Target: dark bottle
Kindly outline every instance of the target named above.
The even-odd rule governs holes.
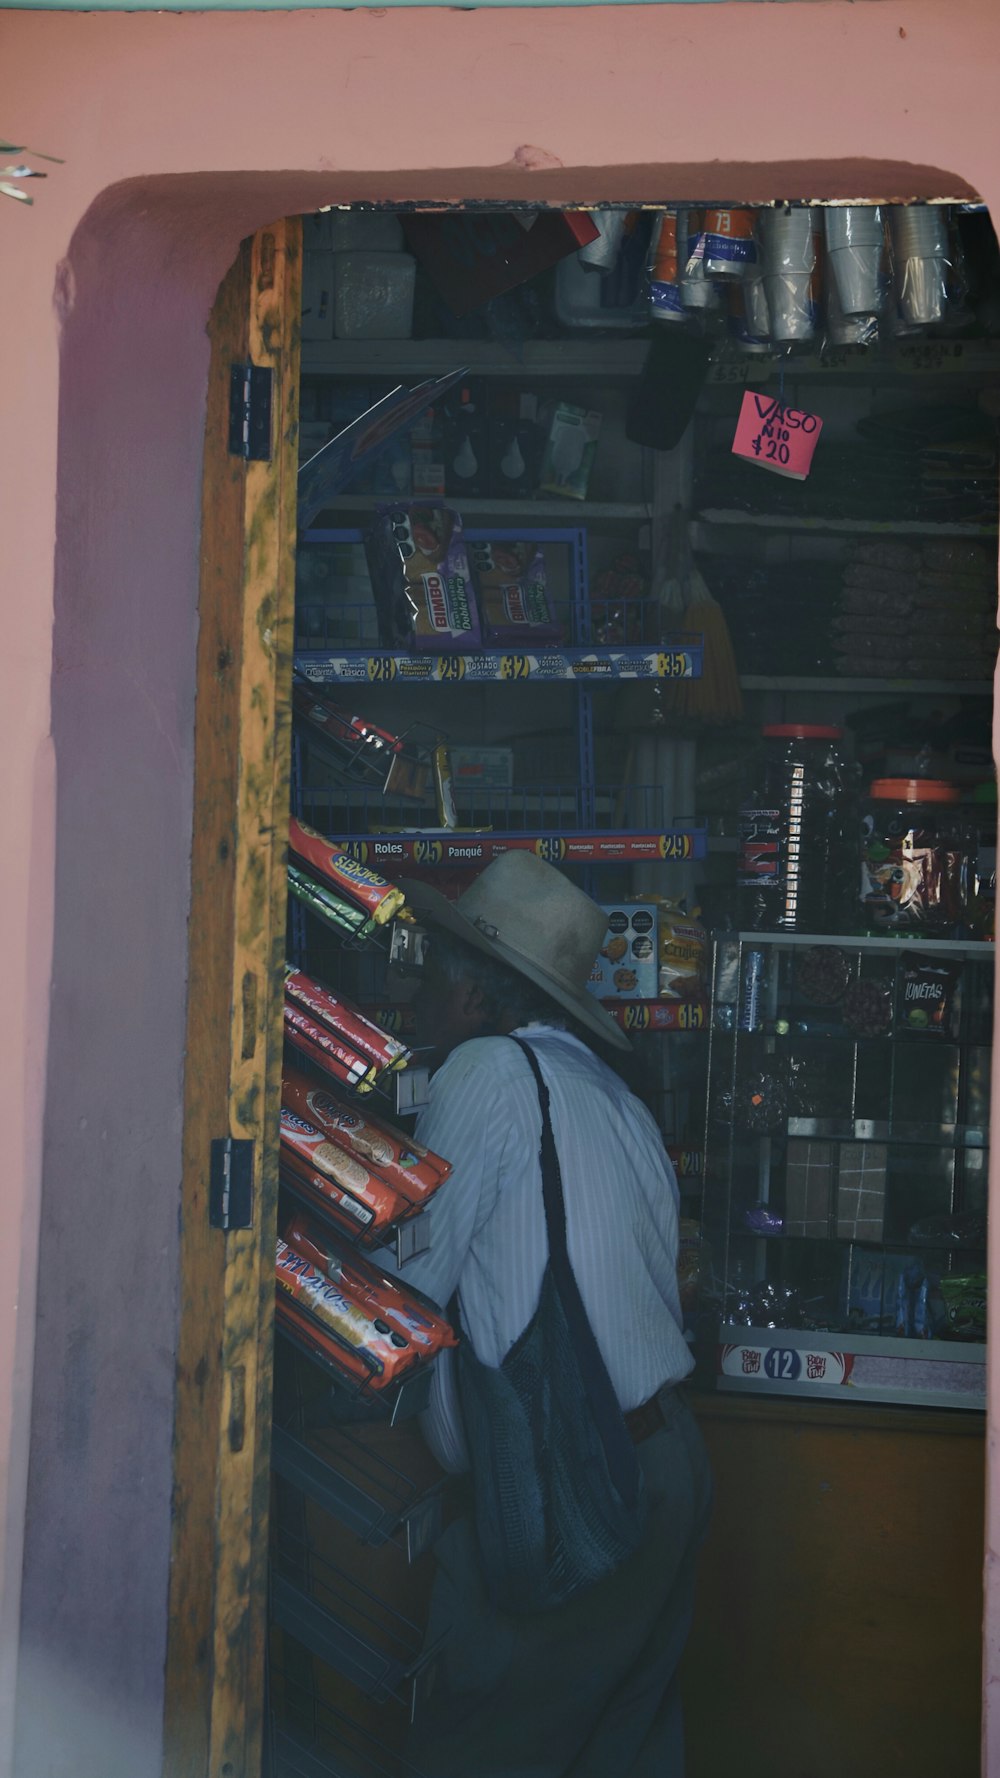
[[[751,761],[739,812],[737,878],[741,930],[823,933],[842,931],[849,917],[854,890],[855,848],[853,837],[851,777],[840,749],[844,731],[832,726],[781,724],[762,729],[762,745]]]

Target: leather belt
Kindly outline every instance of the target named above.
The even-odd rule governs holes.
[[[625,1412],[623,1416],[625,1424],[634,1443],[639,1444],[667,1424],[660,1397],[658,1393],[636,1408]]]

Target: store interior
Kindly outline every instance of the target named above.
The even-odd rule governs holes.
[[[978,1659],[997,802],[992,747],[1000,397],[1000,250],[983,206],[663,207],[568,211],[330,209],[304,219],[291,831],[277,1290],[265,1771],[273,1778],[421,1776],[406,1759],[407,1727],[435,1673],[424,1622],[444,1488],[417,1429],[435,1353],[453,1339],[443,1315],[379,1272],[379,1250],[420,1253],[451,1157],[420,1156],[408,1145],[428,1084],[406,997],[413,933],[396,879],[417,878],[456,898],[495,855],[522,846],[558,865],[608,910],[608,931],[590,988],[633,1041],[616,1065],[658,1121],[680,1188],[679,1272],[695,1403],[715,1461],[719,1499],[686,1674],[691,1777],[876,1773],[895,1747],[910,1774],[978,1771]],[[767,1686],[775,1720],[748,1750],[745,1719]],[[711,1700],[729,1685],[728,1727]]]

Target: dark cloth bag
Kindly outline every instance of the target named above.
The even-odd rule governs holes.
[[[579,1293],[567,1251],[565,1209],[560,1168],[550,1121],[548,1090],[531,1047],[515,1038],[535,1074],[542,1114],[541,1169],[549,1253],[536,1312],[497,1370],[478,1361],[468,1339],[462,1339],[457,1357],[460,1398],[471,1463],[477,1536],[487,1588],[495,1607],[508,1612],[542,1612],[556,1607],[616,1569],[638,1546],[646,1524],[646,1504],[641,1467]]]

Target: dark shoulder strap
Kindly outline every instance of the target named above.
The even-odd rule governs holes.
[[[587,1314],[568,1255],[565,1205],[560,1166],[551,1123],[549,1093],[538,1060],[530,1045],[515,1037],[533,1072],[537,1086],[542,1118],[540,1154],[544,1205],[549,1246],[549,1262],[570,1332],[593,1419],[601,1438],[610,1474],[627,1505],[635,1506],[641,1486],[640,1471],[614,1389]]]
[[[532,1047],[518,1037],[512,1037],[527,1059],[535,1078],[542,1117],[542,1129],[540,1150],[543,1196],[551,1262],[561,1287],[564,1268],[569,1271],[574,1291],[576,1286],[569,1263],[567,1246],[565,1206],[560,1165],[551,1124],[549,1091]]]

